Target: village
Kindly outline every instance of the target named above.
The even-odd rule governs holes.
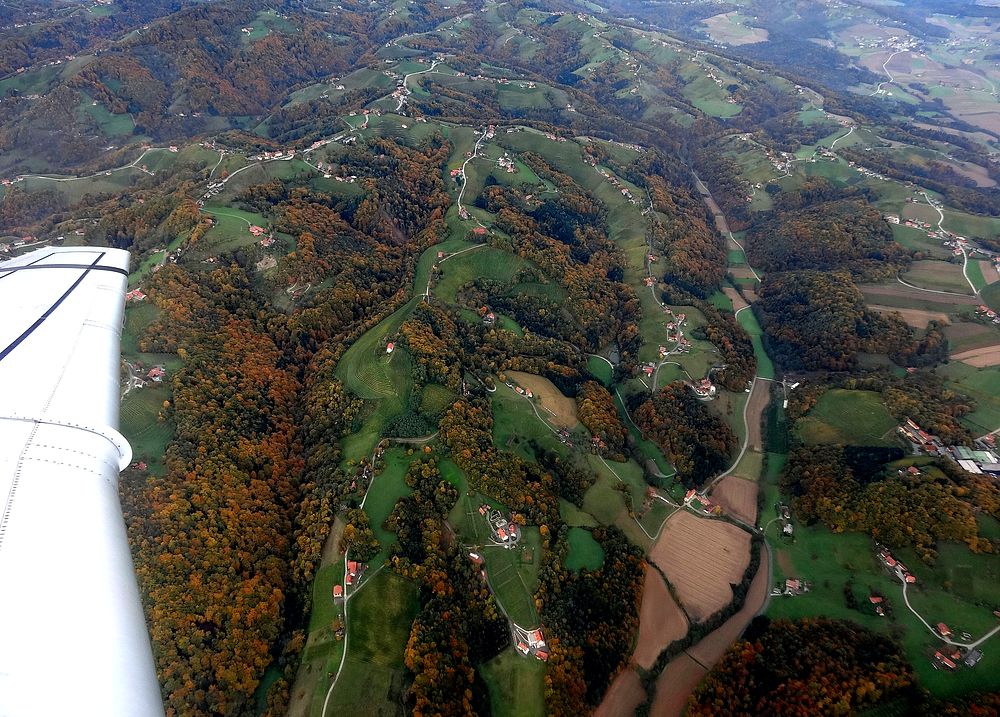
[[[962,469],[975,474],[988,474],[996,477],[1000,475],[1000,456],[995,452],[996,444],[996,434],[990,433],[975,440],[972,448],[965,446],[945,446],[939,437],[924,430],[912,419],[908,419],[897,427],[897,431],[909,444],[912,454],[944,457],[958,464]],[[911,465],[907,470],[911,475],[920,475],[919,469]]]

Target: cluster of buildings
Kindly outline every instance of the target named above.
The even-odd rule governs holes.
[[[996,435],[990,434],[975,440],[973,448],[965,446],[945,446],[940,438],[925,431],[915,422],[909,418],[896,429],[910,444],[913,454],[924,453],[928,455],[945,457],[955,462],[964,470],[970,473],[1000,476],[1000,456],[996,451]]]
[[[332,595],[335,600],[343,599],[345,595],[345,589],[358,584],[361,576],[367,567],[367,565],[358,561],[348,560],[347,563],[345,576],[343,584],[335,584],[332,589]]]
[[[698,493],[697,490],[692,488],[685,495],[684,504],[696,509],[695,503],[699,504],[702,511],[707,514],[713,514],[718,506],[711,501],[708,497]]]
[[[601,167],[596,170],[601,174],[603,178],[610,182],[621,194],[625,198],[633,205],[637,205],[637,201],[631,192],[629,188],[624,185],[617,177]]]
[[[798,596],[806,593],[810,591],[812,586],[811,582],[795,578],[788,578],[782,583],[778,583],[771,589],[771,596]]]
[[[504,170],[508,173],[515,173],[517,170],[514,163],[514,159],[505,152],[497,161],[497,165],[499,168]]]
[[[478,314],[480,315],[484,324],[488,326],[493,326],[496,322],[496,314],[486,306],[481,306]]]
[[[891,181],[888,177],[876,171],[860,165],[853,161],[848,161],[848,166],[856,171],[863,176],[882,181]],[[866,152],[870,150],[870,148],[866,148]]]
[[[534,398],[535,394],[532,393],[530,388],[522,388],[508,378],[504,383],[505,386],[511,390],[527,398]]]
[[[781,527],[781,532],[782,536],[791,537],[794,535],[794,528],[791,516],[791,512],[789,506],[783,503],[779,503],[776,507]]]
[[[952,671],[958,668],[960,662],[969,668],[973,667],[982,659],[983,653],[977,648],[965,648],[948,644],[935,651],[931,661],[935,669],[944,669]],[[941,637],[947,640],[954,634],[946,623],[938,623],[933,630]],[[967,632],[962,634],[963,639],[970,640],[972,636]]]
[[[984,305],[979,305],[976,311],[976,315],[986,319],[992,323],[1000,326],[1000,318],[995,311]]]
[[[876,556],[880,563],[891,573],[906,584],[915,584],[917,581],[915,576],[910,573],[905,565],[896,559],[886,547],[876,544]]]
[[[125,301],[126,304],[133,303],[138,303],[143,301],[148,297],[138,288],[126,292]]]
[[[515,547],[522,536],[518,524],[504,517],[503,513],[487,504],[482,504],[478,509],[481,516],[485,517],[491,533],[491,539],[494,544],[501,545],[507,549]]]
[[[527,631],[513,625],[516,649],[523,655],[527,656],[532,655],[539,660],[546,661],[549,656],[541,627],[533,630]]]
[[[706,377],[696,381],[694,381],[687,384],[699,399],[705,401],[713,399],[716,395],[717,389],[710,379]]]

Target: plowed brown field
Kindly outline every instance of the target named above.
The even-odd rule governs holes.
[[[668,520],[662,534],[652,549],[650,557],[663,571],[674,588],[685,610],[693,620],[702,621],[731,602],[733,598],[731,584],[739,581],[749,561],[750,534],[738,527],[721,521],[697,517],[685,510],[679,510]]]
[[[681,638],[686,634],[688,626],[687,618],[671,596],[659,572],[654,567],[647,567],[645,576],[640,614],[640,621],[637,645],[633,655],[634,661],[643,668],[649,669],[661,651],[673,641]]]
[[[725,512],[751,525],[756,524],[757,510],[757,499],[758,487],[756,483],[736,476],[730,475],[720,481],[712,491],[711,498],[720,504]]]

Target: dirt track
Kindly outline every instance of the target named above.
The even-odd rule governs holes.
[[[1000,365],[1000,346],[993,346],[981,348],[973,349],[949,356],[953,360],[958,360],[978,368]]]
[[[756,483],[736,476],[730,475],[720,481],[712,491],[711,497],[721,505],[726,514],[730,514],[750,525],[756,524],[758,487]]]
[[[731,602],[733,598],[731,584],[738,582],[749,560],[750,535],[744,530],[723,521],[697,517],[685,510],[680,510],[668,520],[660,537],[650,552],[650,559],[659,566],[673,586],[685,610],[692,620],[702,621]]]
[[[643,668],[649,669],[662,649],[671,642],[684,636],[687,632],[688,624],[687,618],[671,596],[659,572],[650,565],[646,570],[640,614],[640,623],[636,649],[633,654],[633,660]]]

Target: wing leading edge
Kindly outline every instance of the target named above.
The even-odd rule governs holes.
[[[0,717],[73,714],[132,717],[163,716],[163,707],[118,496],[118,474],[131,460],[131,449],[118,431],[120,340],[129,255],[120,249],[80,248],[44,248],[0,265],[0,453]]]

